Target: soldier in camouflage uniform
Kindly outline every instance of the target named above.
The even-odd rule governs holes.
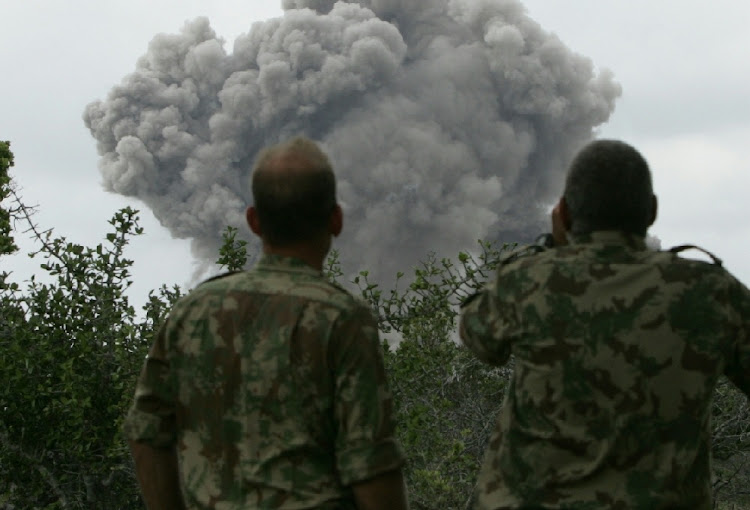
[[[710,403],[717,378],[724,374],[746,394],[750,394],[750,291],[719,265],[680,258],[676,251],[650,251],[643,240],[657,213],[648,165],[636,150],[620,141],[595,141],[580,152],[569,169],[564,194],[552,214],[554,246],[549,249],[528,249],[502,262],[495,280],[463,305],[460,332],[465,345],[487,364],[502,365],[514,356],[513,374],[479,477],[476,495],[479,509],[712,509]]]
[[[408,508],[401,469],[405,458],[394,436],[391,394],[386,381],[376,323],[368,307],[325,278],[321,269],[332,240],[342,230],[342,212],[335,199],[335,179],[327,157],[311,140],[298,138],[264,151],[259,157],[253,176],[254,205],[247,212],[249,226],[263,241],[264,255],[252,271],[230,274],[205,282],[177,303],[157,335],[138,380],[134,402],[124,426],[133,451],[139,480],[148,508],[161,510],[171,508],[234,510],[246,509],[401,510]]]

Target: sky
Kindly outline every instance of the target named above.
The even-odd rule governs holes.
[[[697,244],[722,258],[726,267],[744,282],[750,282],[750,258],[745,254],[750,228],[744,221],[749,211],[750,164],[744,154],[750,135],[750,59],[746,58],[750,40],[750,4],[733,0],[700,1],[576,0],[575,4],[542,0],[523,1],[529,16],[573,51],[590,59],[597,71],[609,70],[623,90],[608,121],[598,128],[598,137],[623,139],[639,149],[651,165],[660,213],[651,231],[665,248],[684,243]],[[84,109],[93,101],[106,99],[110,90],[135,69],[156,33],[177,34],[186,22],[205,15],[230,54],[236,37],[248,33],[254,22],[283,16],[279,3],[252,0],[207,2],[174,0],[120,2],[38,0],[3,4],[4,29],[0,34],[0,57],[4,65],[0,90],[0,139],[10,140],[17,165],[11,170],[26,203],[38,206],[37,223],[72,241],[93,246],[102,241],[109,228],[107,221],[119,208],[129,205],[141,210],[141,223],[147,233],[133,241],[127,255],[134,260],[132,298],[140,303],[149,290],[164,284],[192,285],[198,267],[188,240],[175,240],[141,201],[104,190],[96,141],[83,122]],[[24,256],[34,245],[22,235],[17,235],[22,254],[0,260],[0,269],[13,271],[13,278],[20,282],[37,272],[39,260]]]

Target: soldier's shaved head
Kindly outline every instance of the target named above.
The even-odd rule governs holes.
[[[584,234],[599,230],[618,230],[644,236],[655,217],[655,209],[656,205],[649,166],[641,154],[633,147],[623,142],[614,140],[597,140],[584,147],[575,157],[568,170],[564,194],[571,222],[571,233],[576,234]]]
[[[328,157],[314,141],[303,137],[298,137],[268,148],[260,152],[253,170],[252,189],[254,204],[261,226],[264,238],[271,244],[277,246],[284,246],[313,239],[325,231],[331,214],[336,206],[336,186],[335,177]]]

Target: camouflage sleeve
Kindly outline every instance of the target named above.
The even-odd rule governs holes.
[[[335,443],[337,467],[342,484],[346,485],[365,480],[400,467],[404,462],[404,455],[394,436],[395,427],[393,415],[392,398],[385,374],[382,349],[379,339],[376,323],[369,310],[362,306],[350,313],[345,313],[336,323],[330,346],[331,364],[335,380],[334,410],[337,432]]]
[[[146,443],[156,447],[167,447],[176,443],[175,404],[176,394],[170,381],[166,349],[166,340],[168,328],[167,320],[160,329],[145,361],[137,381],[134,401],[124,421],[123,432],[128,439]]]
[[[459,329],[460,336],[465,346],[469,349],[481,360],[487,363],[500,366],[506,363],[511,353],[511,346],[508,334],[513,321],[509,320],[515,313],[512,304],[501,303],[497,296],[496,283],[489,283],[484,289],[469,298],[462,304]]]
[[[750,290],[736,279],[730,287],[729,296],[738,326],[732,350],[729,354],[725,374],[740,390],[750,397]]]

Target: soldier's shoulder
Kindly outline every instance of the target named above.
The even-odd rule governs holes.
[[[518,245],[505,255],[500,258],[498,262],[499,267],[510,265],[516,262],[534,258],[534,256],[550,252],[549,247],[543,244],[537,243],[522,245]]]
[[[689,263],[692,262],[700,264],[702,263],[722,268],[723,264],[722,260],[711,252],[699,246],[692,244],[683,244],[664,250],[667,254],[674,255],[677,260],[683,260]],[[693,257],[695,254],[706,259],[698,259]]]
[[[740,282],[725,268],[718,257],[704,249],[691,245],[683,245],[678,247],[653,252],[647,255],[646,262],[652,264],[658,269],[659,279],[656,283],[668,285],[672,284],[693,286],[697,285],[707,293],[719,292],[723,289],[731,288]]]
[[[318,283],[328,291],[326,297],[325,302],[342,309],[349,310],[355,310],[367,307],[366,303],[358,297],[338,283],[325,278],[324,278]]]
[[[328,278],[322,277],[321,281],[324,285],[328,286],[336,293],[341,294],[345,298],[356,299],[353,294],[337,282]]]
[[[173,308],[171,315],[177,315],[181,312],[185,311],[197,303],[204,303],[206,299],[215,299],[219,296],[223,295],[227,290],[237,285],[237,278],[240,278],[243,273],[242,271],[233,271],[218,274],[202,281],[186,293],[180,296]]]
[[[244,271],[227,271],[229,272],[220,273],[204,280],[197,285],[196,288],[209,284],[214,283],[222,281],[226,282],[228,278],[229,278],[235,275],[242,274]]]
[[[222,294],[228,290],[242,285],[243,276],[247,272],[241,271],[230,271],[215,275],[204,280],[197,284],[185,297],[192,298],[197,298],[201,296]]]
[[[653,252],[651,256],[663,268],[662,271],[668,274],[675,275],[684,275],[686,278],[696,276],[712,276],[720,278],[731,277],[730,273],[723,267],[723,263],[721,259],[709,251],[698,246],[690,244],[676,246],[665,250]]]
[[[223,273],[208,279],[200,284],[190,293],[194,296],[223,294],[229,291],[283,295],[310,302],[312,306],[332,307],[343,310],[356,309],[366,305],[345,288],[322,275],[308,274],[301,275],[279,271],[263,271],[250,270]]]
[[[339,284],[322,275],[308,275],[303,278],[288,278],[283,275],[268,282],[267,289],[277,293],[304,300],[309,302],[310,306],[329,307],[341,310],[350,310],[365,306],[361,300],[357,298],[349,291]]]

